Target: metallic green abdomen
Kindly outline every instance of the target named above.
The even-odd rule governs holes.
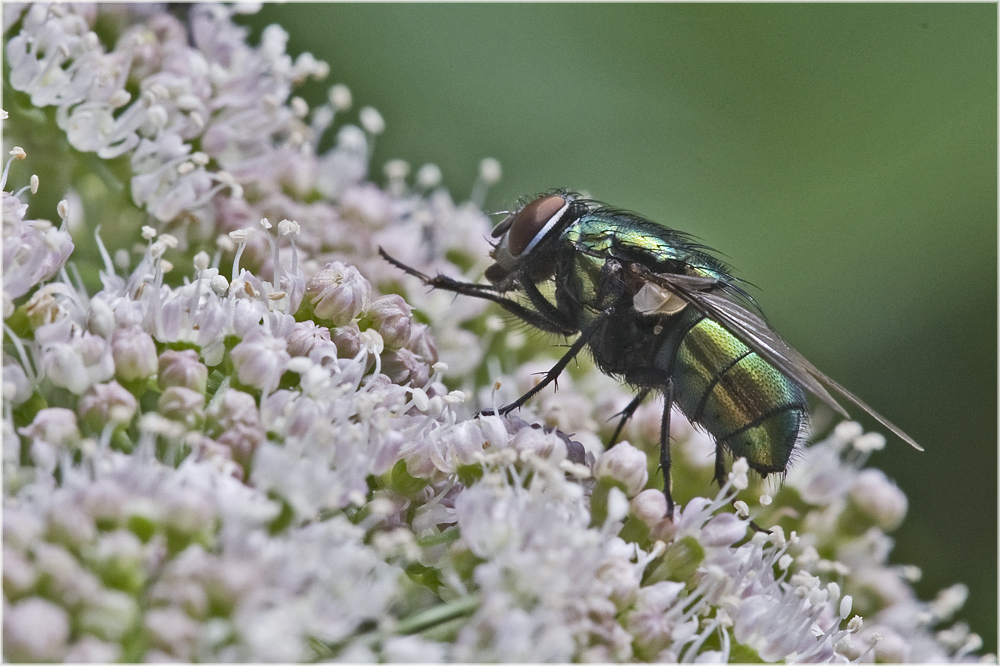
[[[807,403],[802,389],[716,323],[691,310],[678,315],[661,334],[661,344],[653,361],[657,369],[666,371],[673,378],[675,402],[690,420],[701,425],[723,446],[729,449],[735,457],[745,457],[752,468],[763,474],[785,471],[792,448],[806,435],[808,414]]]

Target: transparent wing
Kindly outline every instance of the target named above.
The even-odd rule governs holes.
[[[637,275],[672,292],[708,318],[712,319],[773,366],[845,417],[850,416],[827,389],[831,389],[862,409],[903,440],[918,450],[924,451],[913,439],[851,392],[817,368],[783,339],[759,316],[719,291],[723,284],[714,278],[654,273],[641,264],[631,263],[627,268]]]

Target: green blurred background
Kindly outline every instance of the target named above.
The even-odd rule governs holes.
[[[247,21],[255,30],[278,22],[290,32],[290,52],[308,51],[331,64],[331,78],[300,91],[311,104],[322,101],[327,84],[346,82],[354,94],[355,106],[374,105],[387,120],[387,131],[377,141],[373,172],[390,158],[438,163],[456,200],[468,197],[481,157],[499,158],[505,175],[486,200],[489,209],[504,209],[522,195],[565,185],[696,235],[725,254],[742,275],[760,288],[755,293],[776,328],[812,361],[900,425],[928,450],[920,455],[895,438],[872,460],[904,488],[911,504],[907,520],[897,532],[893,562],[918,564],[924,572],[917,588],[925,600],[953,582],[967,582],[971,595],[962,615],[996,652],[997,601],[997,6],[993,4],[623,4],[269,5]]]

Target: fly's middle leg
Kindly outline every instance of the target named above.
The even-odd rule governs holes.
[[[668,379],[663,390],[664,398],[664,408],[661,422],[660,449],[660,465],[664,478],[664,493],[667,504],[667,518],[673,520],[674,504],[671,492],[671,482],[670,471],[671,465],[670,442],[670,428],[671,412],[674,395],[673,379]]]

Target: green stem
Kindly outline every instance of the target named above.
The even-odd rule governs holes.
[[[394,633],[401,634],[410,634],[417,633],[444,622],[472,613],[480,604],[479,596],[473,595],[459,598],[419,612],[402,619],[395,628]]]

